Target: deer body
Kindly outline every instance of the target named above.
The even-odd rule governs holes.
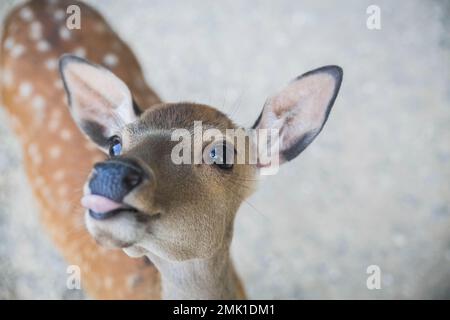
[[[73,53],[109,67],[125,81],[132,91],[137,104],[144,106],[150,106],[161,101],[146,84],[138,62],[128,47],[111,29],[99,14],[89,6],[75,1],[60,1],[55,3],[37,0],[22,5],[9,14],[4,25],[1,46],[1,74],[3,79],[1,87],[2,102],[10,115],[12,125],[22,143],[24,164],[34,194],[40,209],[42,221],[61,253],[69,263],[80,266],[83,286],[90,297],[108,299],[128,298],[133,299],[155,299],[160,297],[160,278],[155,267],[141,259],[134,261],[118,250],[106,250],[98,245],[88,235],[83,223],[83,210],[79,204],[83,185],[93,164],[105,157],[79,131],[70,115],[63,86],[58,69],[58,58],[65,53]],[[82,15],[81,30],[65,28],[66,8],[74,4],[80,6]]]
[[[88,293],[97,298],[158,298],[161,290],[163,298],[182,299],[236,299],[245,297],[244,291],[230,258],[229,248],[232,240],[234,219],[239,206],[254,191],[257,178],[264,163],[253,135],[240,149],[229,129],[240,130],[226,115],[210,106],[192,103],[162,103],[153,91],[145,85],[139,65],[131,52],[117,37],[98,14],[86,6],[79,4],[84,15],[81,29],[68,34],[55,20],[55,6],[68,6],[72,1],[43,5],[41,1],[32,1],[10,15],[2,43],[6,49],[2,57],[2,66],[11,76],[4,87],[4,103],[9,111],[25,149],[25,163],[36,196],[43,210],[43,220],[63,254],[72,263],[80,265]],[[283,89],[268,99],[254,126],[255,130],[267,129],[279,132],[277,139],[268,140],[269,150],[279,150],[279,164],[292,160],[310,144],[323,128],[340,87],[343,71],[337,66],[327,66],[309,72],[295,79]],[[121,249],[132,258],[147,257],[153,264],[145,264],[142,259],[129,259],[117,251],[102,249],[90,239],[80,243],[70,232],[80,224],[82,210],[75,205],[80,199],[85,210],[84,219],[88,232],[100,245]],[[174,139],[174,131],[183,131],[181,138],[188,138],[187,159],[200,158],[205,162],[175,162],[173,155],[181,143]],[[214,130],[214,137],[206,141],[196,141],[196,122],[201,122],[205,131]],[[67,101],[59,83],[58,74],[50,61],[62,55],[59,66]],[[247,152],[256,154],[257,163],[236,161],[238,157],[249,158]],[[106,158],[88,144],[81,131],[102,151],[110,155]],[[34,48],[48,48],[44,52],[26,51],[18,45]],[[24,28],[34,28],[33,39],[28,39]],[[81,45],[86,56],[73,54]],[[42,37],[37,30],[36,22],[42,25]],[[48,47],[32,41],[48,41]],[[108,277],[109,282],[96,281],[100,277]]]

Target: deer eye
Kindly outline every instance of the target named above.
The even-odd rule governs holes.
[[[121,140],[118,136],[114,136],[110,138],[110,140],[109,155],[112,157],[118,156],[121,154],[122,150],[122,145]]]
[[[209,156],[214,164],[218,167],[222,169],[229,169],[233,168],[234,160],[234,154],[227,146],[225,142],[223,143],[212,147],[209,152]]]

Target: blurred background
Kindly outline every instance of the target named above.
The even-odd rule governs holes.
[[[299,158],[283,166],[277,175],[264,178],[259,189],[241,208],[236,221],[232,255],[251,299],[335,299],[450,298],[450,3],[446,1],[349,1],[181,1],[142,1],[86,1],[98,9],[138,56],[148,81],[165,101],[188,100],[210,104],[230,115],[239,124],[250,126],[259,114],[266,98],[299,74],[326,64],[338,64],[344,69],[344,81],[328,122],[320,136]],[[66,265],[40,226],[36,208],[21,163],[21,151],[4,111],[0,107],[0,298],[31,298],[72,299],[86,297],[81,291],[66,289]],[[373,4],[381,8],[381,30],[369,30],[366,25],[368,6]],[[366,269],[371,264],[381,268],[381,290],[368,290]],[[0,23],[13,6],[22,1],[1,0],[0,5]]]

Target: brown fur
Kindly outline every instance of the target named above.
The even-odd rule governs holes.
[[[63,88],[53,84],[61,81],[57,68],[50,70],[45,66],[48,59],[58,59],[63,53],[72,52],[81,47],[85,48],[87,59],[101,64],[104,56],[110,51],[118,57],[120,64],[112,69],[131,89],[134,98],[140,107],[149,107],[160,102],[159,98],[145,83],[141,69],[134,55],[125,43],[112,30],[100,14],[88,6],[77,1],[61,1],[54,5],[49,5],[47,1],[37,0],[26,3],[11,12],[6,20],[1,44],[3,49],[8,38],[25,47],[24,53],[15,59],[8,50],[2,49],[1,62],[1,71],[11,73],[13,77],[12,85],[1,85],[3,103],[11,117],[14,128],[18,135],[23,146],[24,164],[35,196],[39,205],[43,223],[51,235],[54,242],[69,264],[78,264],[82,271],[82,284],[89,297],[103,299],[155,299],[160,297],[160,284],[159,273],[153,265],[147,265],[142,259],[132,260],[119,250],[107,250],[99,246],[88,234],[83,224],[83,210],[79,204],[83,185],[93,163],[103,159],[104,155],[90,144],[77,128],[69,113]],[[58,23],[52,18],[57,9],[65,10],[71,4],[80,5],[82,13],[82,29],[70,31],[71,41],[63,41],[58,34],[59,26],[64,25],[65,19]],[[50,43],[49,51],[41,52],[36,49],[37,42],[29,38],[30,23],[21,19],[20,12],[24,8],[30,8],[34,16],[33,21],[39,21],[42,25],[43,38]],[[32,108],[32,97],[41,96],[47,101],[41,122],[37,122],[37,117]],[[28,82],[34,87],[30,97],[24,98],[20,96],[20,83]],[[57,146],[61,148],[61,154],[55,159],[49,156],[49,146]],[[38,149],[43,161],[36,161],[36,154],[28,151]],[[58,179],[54,172],[63,172],[64,177]],[[87,32],[102,28],[103,32]],[[53,122],[60,124],[53,130]],[[65,137],[61,132],[69,132]]]

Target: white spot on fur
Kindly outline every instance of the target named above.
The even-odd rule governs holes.
[[[64,176],[65,178],[65,173],[62,169],[58,170],[53,174],[53,178],[55,181],[59,181],[63,180]]]
[[[50,148],[49,153],[49,154],[52,159],[56,159],[59,158],[62,152],[61,148],[58,146],[54,146]]]
[[[63,215],[66,215],[73,211],[72,205],[67,200],[63,200],[63,204],[62,202],[59,207],[60,211]]]
[[[36,154],[34,158],[33,159],[34,164],[39,166],[40,165],[42,164],[43,160],[41,155],[40,154]]]
[[[17,117],[11,114],[10,115],[12,127],[13,129],[18,130],[19,130],[21,126],[20,122]]]
[[[67,106],[69,106],[68,97],[65,93],[62,97],[62,103]]]
[[[38,148],[37,144],[33,143],[31,143],[28,147],[28,152],[29,156],[33,156],[38,153],[39,148]]]
[[[64,10],[60,9],[58,9],[53,13],[53,17],[56,21],[60,21],[63,20],[66,14],[65,14]]]
[[[25,51],[25,47],[24,46],[20,44],[15,44],[11,50],[11,55],[13,58],[17,58],[21,56]]]
[[[23,20],[28,22],[32,20],[34,16],[33,12],[32,11],[29,7],[25,7],[21,9],[19,13],[20,16]]]
[[[50,116],[50,120],[48,124],[48,128],[50,132],[53,132],[57,130],[60,124],[60,119],[62,114],[60,110],[53,110]]]
[[[59,79],[54,82],[54,87],[58,89],[63,89],[63,83],[61,79]]]
[[[60,120],[58,119],[51,119],[48,124],[48,128],[50,132],[52,132],[56,131],[59,126],[60,122]]]
[[[33,86],[28,82],[22,82],[19,87],[19,94],[22,98],[26,98],[30,96],[33,90]]]
[[[109,277],[106,277],[104,280],[104,285],[107,289],[111,289],[113,285],[113,278]]]
[[[83,57],[82,58],[86,57],[86,49],[82,47],[78,47],[80,48],[76,48],[73,52],[73,54],[74,54],[79,57]]]
[[[2,75],[2,81],[4,85],[8,87],[12,86],[13,82],[13,75],[10,69],[4,69]]]
[[[54,109],[51,114],[51,117],[54,118],[61,118],[62,114],[62,111],[59,109]]]
[[[44,110],[46,106],[46,104],[45,99],[41,96],[35,96],[31,101],[31,107],[34,109],[33,114],[34,112],[34,117],[36,124],[42,124],[45,115]]]
[[[45,181],[42,176],[37,176],[34,180],[34,186],[37,188],[39,188],[45,185]]]
[[[41,52],[45,52],[49,50],[50,49],[50,45],[47,41],[43,40],[40,40],[37,44],[36,46],[37,50]]]
[[[71,131],[68,129],[63,129],[60,134],[62,140],[69,141],[67,140],[71,139],[72,135]]]
[[[61,39],[65,40],[69,40],[71,36],[70,31],[64,26],[59,29],[59,35],[61,38]]]
[[[60,197],[63,197],[67,195],[68,193],[68,187],[65,185],[63,185],[58,188],[57,193]]]
[[[31,23],[30,28],[30,37],[31,39],[36,41],[42,38],[42,25],[40,22],[36,21],[35,21]]]
[[[115,54],[111,53],[109,53],[104,56],[103,61],[105,65],[112,68],[116,66],[118,63],[118,58]]]
[[[50,199],[52,198],[52,194],[51,190],[48,186],[44,185],[46,186],[43,186],[41,190],[42,194],[45,198]]]
[[[4,49],[7,50],[11,50],[14,46],[14,39],[11,37],[9,37],[5,39],[4,44]]]
[[[63,200],[63,203],[60,203],[59,206],[59,212],[65,215],[70,213],[72,208],[72,205],[70,203]]]
[[[38,114],[38,115],[41,114],[44,109],[46,105],[45,99],[42,96],[38,95],[34,97],[31,102],[32,106]]]
[[[56,69],[58,65],[58,61],[56,59],[52,58],[51,58],[47,60],[46,60],[45,64],[47,69],[50,70],[54,70]]]
[[[39,151],[37,144],[32,143],[34,144],[30,144],[28,148],[28,154],[32,159],[33,163],[36,165],[40,165],[42,162],[42,157]]]

